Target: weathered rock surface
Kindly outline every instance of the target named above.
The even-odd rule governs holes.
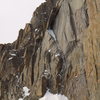
[[[30,95],[23,100],[37,100],[44,95],[48,88],[53,93],[61,93],[67,96],[71,100],[100,100],[100,1],[98,0],[48,0],[39,7],[38,7],[34,13],[30,23],[26,24],[25,29],[21,29],[17,40],[11,44],[0,44],[0,100],[17,100],[22,97],[22,90],[23,86],[27,86],[30,90]]]

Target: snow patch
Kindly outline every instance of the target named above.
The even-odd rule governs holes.
[[[35,32],[39,32],[39,29],[35,29]]]
[[[12,56],[16,56],[16,54],[9,54]]]
[[[11,57],[7,60],[12,60],[14,58],[12,57]]]
[[[61,55],[58,53],[54,56],[57,57]]]
[[[60,94],[53,94],[48,91],[47,91],[45,95],[43,95],[45,96],[39,99],[40,100],[67,100],[69,99],[65,96]]]
[[[19,98],[18,100],[23,100],[23,98]]]
[[[17,80],[18,79],[18,75],[16,75]]]
[[[25,86],[23,88],[23,93],[22,98],[17,99],[20,100],[24,100],[24,98],[30,95],[30,91],[29,93],[30,89],[29,89]]]
[[[51,52],[51,49],[49,49],[48,52]]]
[[[46,71],[45,69],[44,74],[44,75],[48,75],[49,74],[47,69]]]
[[[23,96],[24,98],[30,95],[29,91],[31,90],[29,89],[25,86],[24,88],[23,86],[23,92],[24,92]]]
[[[56,42],[56,37],[54,31],[50,29],[46,31],[48,31],[48,32],[54,39]]]
[[[37,29],[35,29],[35,32],[39,30]]]
[[[45,72],[48,72],[48,70],[45,70]]]

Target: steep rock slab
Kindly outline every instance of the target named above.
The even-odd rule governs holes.
[[[99,25],[100,27],[100,9],[99,0],[93,0],[95,1],[87,0],[48,0],[44,3],[39,7],[38,7],[34,13],[30,23],[26,24],[25,29],[21,29],[17,40],[11,44],[0,45],[0,100],[18,100],[19,98],[23,98],[23,91],[23,87],[28,87],[30,90],[30,95],[24,98],[26,100],[37,100],[46,93],[49,88],[51,93],[59,93],[63,94],[67,96],[69,100],[99,100],[100,96],[100,67],[100,30]]]

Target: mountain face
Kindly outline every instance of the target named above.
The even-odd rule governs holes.
[[[25,28],[20,30],[19,33],[18,39],[11,44],[10,43],[6,44],[0,44],[0,100],[17,100],[23,97],[23,87],[28,87],[30,90],[30,95],[25,97],[24,100],[37,100],[45,94],[48,89],[53,93],[59,93],[63,94],[68,97],[69,100],[100,100],[100,0],[46,0],[46,2],[40,5],[33,14],[33,16],[30,23],[27,23]]]

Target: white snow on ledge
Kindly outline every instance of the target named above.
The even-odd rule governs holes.
[[[47,91],[45,95],[43,95],[45,96],[39,99],[40,100],[67,100],[69,99],[65,96],[60,94],[53,94],[48,91]]]

